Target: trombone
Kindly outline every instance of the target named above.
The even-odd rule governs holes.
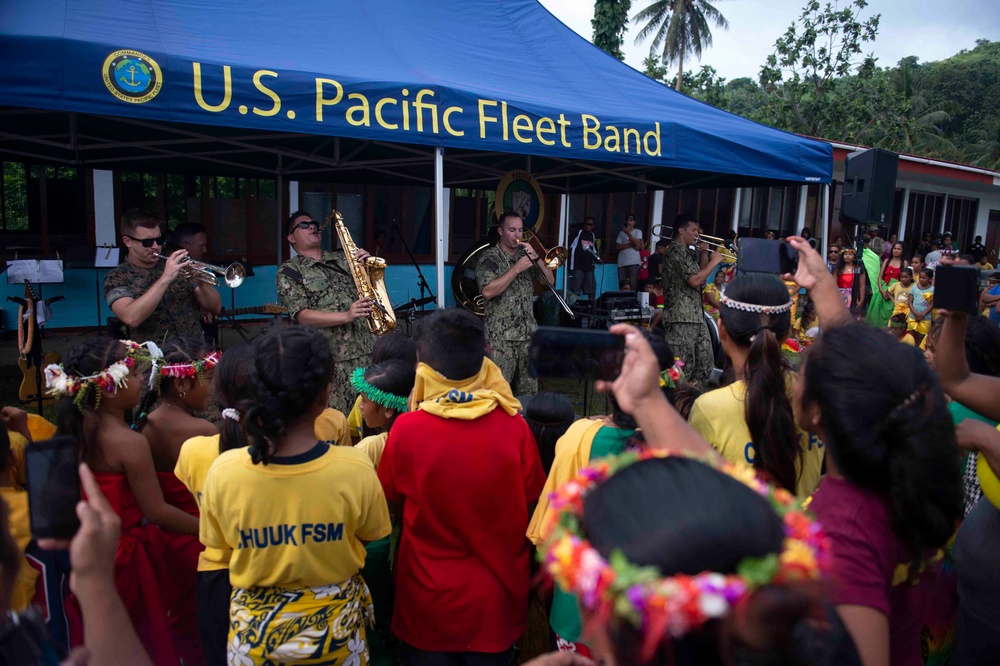
[[[563,265],[568,255],[568,251],[565,247],[557,246],[547,250],[541,243],[536,234],[529,229],[525,228],[518,243],[531,245],[533,250],[541,257],[546,267],[554,271]],[[576,315],[558,292],[556,288],[545,273],[539,269],[533,262],[532,266],[542,278],[545,284],[571,319],[575,319]]]
[[[217,276],[222,276],[226,284],[231,288],[238,288],[246,280],[246,269],[242,264],[235,262],[224,268],[222,267],[188,258],[188,261],[184,263],[184,267],[190,271],[194,279],[216,287],[220,285]],[[159,254],[154,255],[161,259],[168,260],[170,257]]]
[[[738,256],[736,239],[733,240],[732,247],[726,244],[725,239],[704,234],[699,234],[699,243],[704,243],[715,248],[715,251],[722,255],[725,263],[736,263]],[[661,224],[657,224],[652,227],[651,235],[663,238],[672,236],[673,227]],[[667,234],[662,231],[667,229]]]

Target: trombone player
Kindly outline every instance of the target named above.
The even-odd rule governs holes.
[[[126,211],[120,222],[121,238],[128,251],[126,260],[106,274],[103,283],[103,294],[110,308],[128,329],[131,339],[142,341],[149,340],[161,344],[165,341],[186,337],[196,339],[203,336],[200,309],[217,315],[222,307],[218,291],[211,286],[189,277],[184,266],[188,258],[187,250],[177,250],[162,262],[158,256],[164,242],[161,222],[145,211],[135,208]]]
[[[529,339],[536,326],[532,308],[533,282],[547,278],[550,284],[554,283],[553,271],[546,266],[530,243],[520,241],[524,231],[524,219],[516,212],[507,210],[501,214],[498,226],[499,240],[484,252],[477,265],[476,278],[485,302],[485,333],[492,360],[498,365],[510,385],[515,396],[535,394],[538,389],[537,380],[528,374]]]

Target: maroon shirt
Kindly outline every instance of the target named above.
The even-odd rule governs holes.
[[[446,419],[420,411],[401,415],[394,423],[377,471],[388,502],[404,502],[402,534],[396,564],[396,592],[392,630],[404,642],[420,650],[439,652],[499,652],[509,649],[526,629],[530,580],[529,543],[525,535],[530,517],[529,508],[538,498],[546,479],[531,431],[521,416],[510,416],[499,408],[475,420]]]
[[[836,585],[834,600],[835,605],[856,605],[872,608],[886,615],[889,621],[890,637],[890,661],[893,666],[922,666],[920,633],[932,599],[934,583],[938,576],[939,567],[935,565],[914,584],[905,581],[893,586],[898,565],[906,566],[910,561],[905,548],[893,532],[884,502],[877,493],[859,488],[845,480],[833,478],[828,475],[822,481],[809,507],[826,531],[832,542],[833,574]]]

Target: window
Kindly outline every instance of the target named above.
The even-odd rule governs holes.
[[[949,196],[947,203],[947,210],[945,219],[944,230],[952,233],[954,244],[964,252],[971,246],[978,213],[978,199],[972,199]]]
[[[2,162],[3,170],[2,179],[0,183],[0,198],[3,202],[0,206],[0,230],[7,231],[29,231],[27,166],[22,163]]]
[[[457,188],[451,190],[449,260],[456,263],[471,249],[486,241],[488,232],[495,218],[491,217],[490,203],[493,199],[486,190],[478,190]]]
[[[86,194],[86,175],[84,171],[71,167],[12,162],[4,162],[0,192],[0,244],[6,249],[23,251],[39,255],[49,255],[92,243],[92,226]]]
[[[788,236],[801,231],[797,226],[798,207],[800,186],[786,186],[784,187],[762,187],[745,189],[740,203],[739,224],[739,237],[762,237],[768,231],[773,232],[777,238]]]
[[[924,233],[936,233],[939,227],[944,206],[944,195],[911,191],[906,223],[907,227],[907,237],[917,243]]]

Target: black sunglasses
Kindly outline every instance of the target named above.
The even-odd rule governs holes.
[[[306,221],[300,221],[297,223],[293,223],[289,228],[288,234],[293,233],[297,229],[307,229],[313,227],[319,228],[319,223],[314,220],[308,220]]]
[[[151,248],[154,244],[157,245],[162,246],[165,240],[164,236],[160,236],[153,238],[140,239],[130,235],[126,235],[124,236],[136,242],[141,243],[142,247],[147,248]]]

